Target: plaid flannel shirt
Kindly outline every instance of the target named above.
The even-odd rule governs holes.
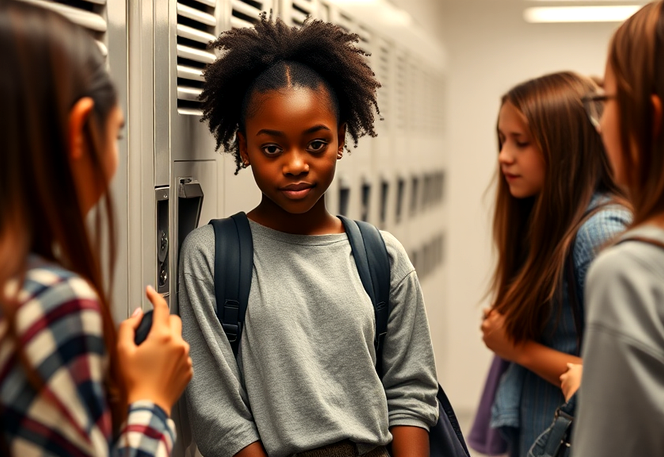
[[[16,333],[28,362],[44,383],[44,388],[37,392],[28,381],[23,366],[17,356],[14,339],[7,336],[7,321],[0,313],[0,419],[4,440],[14,455],[24,457],[36,455],[81,456],[123,456],[134,457],[170,455],[175,438],[175,426],[161,408],[149,401],[140,401],[130,405],[128,418],[116,440],[112,437],[112,422],[103,381],[108,367],[108,357],[105,346],[98,297],[88,283],[76,275],[56,265],[47,263],[35,256],[30,256],[28,272],[18,296],[20,307],[16,315]],[[5,291],[14,296],[19,282],[15,280],[8,283]]]

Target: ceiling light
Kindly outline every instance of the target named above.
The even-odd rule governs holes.
[[[612,6],[580,6],[558,7],[533,7],[525,9],[523,14],[526,21],[533,23],[574,22],[622,22],[632,15],[641,8],[641,5],[614,5]]]
[[[335,0],[335,3],[344,4],[361,4],[359,5],[365,4],[369,4],[378,3],[378,0]]]

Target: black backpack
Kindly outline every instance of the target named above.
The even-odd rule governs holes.
[[[240,212],[228,218],[211,220],[215,233],[215,257],[214,274],[216,305],[216,313],[232,347],[233,353],[237,356],[244,323],[253,272],[253,241],[246,213]],[[347,234],[362,283],[374,306],[376,322],[376,337],[374,343],[376,347],[378,373],[382,374],[382,343],[386,334],[389,314],[390,266],[387,250],[383,239],[378,229],[369,223],[353,220],[340,216]],[[469,453],[453,408],[441,386],[439,384],[437,397],[439,405],[439,420],[429,433],[430,441],[430,457],[469,457]]]

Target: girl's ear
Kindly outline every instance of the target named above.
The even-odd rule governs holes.
[[[663,113],[662,110],[662,101],[658,95],[652,94],[651,97],[651,103],[653,111],[653,138],[658,138],[661,132],[662,118]]]
[[[79,159],[84,156],[88,148],[85,130],[91,112],[94,106],[94,101],[89,97],[83,97],[75,103],[70,111],[69,116],[67,137],[68,143],[68,154],[70,159],[75,160]]]
[[[238,131],[236,135],[237,135],[239,150],[240,155],[244,168],[250,165],[249,158],[247,151],[247,145],[246,138],[243,133]]]
[[[348,124],[344,123],[339,126],[338,131],[338,146],[337,159],[341,159],[343,155],[343,150],[345,145],[346,129],[347,125]]]

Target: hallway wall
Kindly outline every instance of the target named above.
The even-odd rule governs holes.
[[[586,74],[603,75],[605,56],[610,36],[618,24],[614,23],[554,24],[528,24],[522,18],[522,10],[529,4],[521,0],[449,0],[445,2],[442,27],[448,59],[448,77],[446,91],[446,142],[449,160],[448,204],[447,285],[446,305],[449,322],[444,323],[452,347],[442,370],[446,389],[460,413],[474,415],[491,354],[483,345],[479,329],[481,309],[489,303],[483,298],[494,261],[491,243],[491,214],[493,202],[493,180],[497,163],[496,123],[501,95],[519,82],[551,72],[571,70]]]

